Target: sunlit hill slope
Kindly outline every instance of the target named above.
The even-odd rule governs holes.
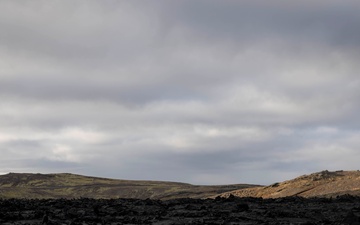
[[[308,197],[334,197],[347,194],[360,196],[360,171],[339,171],[331,172],[326,170],[308,175],[304,175],[294,179],[274,184],[264,187],[256,187],[237,190],[222,194],[219,196],[227,197],[231,195],[242,197],[251,197],[274,198],[293,196]]]

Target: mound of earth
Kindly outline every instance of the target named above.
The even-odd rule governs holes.
[[[339,171],[331,172],[326,170],[320,172],[301,176],[295,179],[273,184],[269,186],[249,188],[232,191],[220,195],[220,196],[227,197],[231,195],[242,197],[277,198],[293,196],[307,197],[335,197],[341,195],[349,195],[360,196],[360,171]]]
[[[112,179],[84,176],[66,173],[54,174],[11,173],[4,175],[0,176],[0,198],[6,198],[4,199],[15,198],[40,199],[57,198],[93,198],[97,199],[102,198],[106,199],[113,198],[162,199],[185,198],[204,198],[230,191],[253,186],[254,185],[239,184],[235,185],[205,186],[174,182],[150,181],[137,181]]]

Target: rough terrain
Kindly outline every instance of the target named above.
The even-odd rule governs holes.
[[[170,225],[185,224],[215,224],[231,225],[240,224],[244,225],[249,224],[275,225],[279,224],[306,225],[322,224],[345,225],[360,225],[360,198],[359,194],[360,184],[360,171],[323,171],[263,187],[244,188],[248,185],[201,186],[172,182],[115,180],[82,176],[70,174],[8,174],[0,177],[0,224],[9,225],[31,225],[40,224],[48,218],[47,225],[101,225],[144,224]]]
[[[280,224],[305,225],[319,224],[350,225],[360,224],[360,197],[344,196],[335,198],[313,198],[307,199],[299,197],[293,197],[273,199],[249,198],[239,198],[232,196],[228,198],[204,199],[179,199],[163,201],[159,200],[117,199],[72,199],[23,200],[15,199],[0,200],[0,224],[7,225],[13,224],[22,225],[30,225],[41,224],[47,211],[49,220],[48,225],[96,225],[143,224],[173,225],[180,224],[217,224],[232,225],[259,224],[276,225]]]

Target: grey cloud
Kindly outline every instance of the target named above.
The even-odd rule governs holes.
[[[120,81],[105,83],[99,83],[95,81],[90,81],[79,79],[63,79],[56,77],[49,78],[35,78],[31,79],[25,78],[11,79],[3,81],[0,81],[0,92],[4,95],[9,95],[39,99],[50,100],[86,100],[111,101],[125,105],[138,104],[142,105],[154,101],[163,101],[169,99],[175,101],[182,101],[190,99],[199,99],[203,98],[202,93],[196,90],[183,86],[182,87],[165,85],[161,83],[152,85],[140,84],[128,86]]]
[[[333,32],[337,35],[347,32],[340,32],[332,26],[335,17],[342,29],[346,29],[343,23],[350,24],[348,20],[357,22],[356,14],[351,12],[357,7],[339,7],[335,1],[327,6],[325,11],[321,3],[316,2],[314,7],[309,7],[308,3],[285,4],[281,1],[275,1],[270,4],[246,1],[238,3],[229,1],[219,4],[215,1],[201,2],[184,2],[171,4],[163,2],[164,6],[152,10],[162,11],[157,16],[167,18],[163,20],[156,19],[156,14],[150,12],[149,6],[143,7],[139,10],[145,14],[145,19],[136,13],[134,18],[142,21],[147,19],[154,20],[158,23],[170,23],[172,29],[183,26],[194,29],[185,30],[185,35],[190,35],[179,39],[165,34],[164,42],[159,42],[160,36],[136,35],[136,40],[130,39],[128,43],[123,40],[122,36],[134,30],[117,30],[116,19],[119,13],[115,10],[110,11],[115,18],[108,16],[102,17],[104,8],[108,10],[109,6],[104,6],[95,1],[86,6],[67,2],[62,7],[74,9],[68,13],[75,14],[78,10],[79,16],[71,16],[68,20],[76,22],[63,25],[60,15],[54,16],[57,23],[53,24],[44,23],[41,18],[33,19],[32,7],[28,10],[30,21],[35,20],[34,24],[30,22],[29,26],[35,25],[39,30],[35,32],[37,42],[32,43],[30,37],[20,41],[15,38],[28,36],[18,33],[2,41],[13,52],[17,45],[21,49],[26,49],[22,44],[32,47],[31,54],[48,45],[54,49],[51,53],[44,51],[44,55],[39,58],[40,63],[44,60],[44,56],[57,61],[59,67],[70,67],[63,72],[54,71],[54,76],[71,77],[78,77],[78,79],[70,78],[60,82],[51,82],[50,75],[45,79],[36,79],[32,82],[15,80],[3,85],[17,91],[11,83],[15,83],[35,96],[58,96],[59,94],[75,98],[94,97],[116,99],[116,95],[129,96],[129,101],[139,99],[146,102],[142,96],[148,96],[155,95],[151,99],[162,98],[159,96],[167,96],[175,98],[186,95],[193,96],[204,90],[206,95],[210,90],[204,83],[209,82],[212,89],[225,82],[236,82],[265,80],[265,87],[268,81],[262,74],[266,73],[275,78],[279,70],[268,72],[257,69],[258,65],[268,63],[257,59],[252,66],[238,69],[226,69],[231,66],[232,54],[242,54],[244,49],[236,46],[245,42],[240,38],[236,38],[235,42],[228,42],[226,35],[232,38],[249,34],[259,38],[261,43],[269,42],[265,47],[273,44],[273,38],[258,33],[275,33],[281,36],[287,33],[297,36],[291,37],[284,36],[284,42],[273,49],[264,49],[264,51],[282,51],[300,43],[285,44],[289,41],[293,42],[301,32],[310,37],[305,43],[317,40],[313,30]],[[131,78],[138,77],[144,81],[134,81],[154,84],[136,86],[126,83],[116,82],[117,86],[111,88],[112,80],[102,86],[97,84],[94,86],[86,82],[88,75],[106,77],[123,76]],[[298,52],[294,53],[286,52],[284,56],[269,53],[268,57],[280,57],[278,61],[268,62],[280,67],[284,57],[292,56],[294,60],[302,60],[309,57],[311,46],[306,46],[302,57],[297,56]],[[190,57],[192,52],[184,52],[195,48],[195,53],[207,52],[214,61],[206,61],[205,54],[197,56],[198,62],[186,62],[185,57]],[[111,24],[95,23],[90,26],[86,26],[89,12]],[[61,41],[68,40],[74,45],[63,45],[55,41],[49,42],[42,40],[42,36],[57,38]],[[147,70],[138,70],[133,68],[123,71],[118,68],[127,68],[128,64],[144,66],[144,63],[150,63]],[[216,49],[209,48],[210,45],[229,51],[220,57],[229,57],[227,61],[220,58],[216,59],[218,53]],[[65,37],[77,32],[81,35],[86,34],[87,28],[96,35],[77,38]],[[320,24],[320,28],[311,29],[307,32],[306,24]],[[258,42],[247,43],[247,48],[257,48]],[[117,48],[118,44],[131,48],[129,52]],[[77,48],[85,44],[92,53]],[[135,7],[128,4],[119,4],[125,7],[136,11]],[[237,28],[243,24],[250,27],[248,31]],[[144,46],[140,43],[148,42],[158,42],[154,45]],[[30,32],[20,26],[18,30],[27,34]],[[207,69],[213,62],[218,63],[212,70]],[[45,32],[39,32],[44,27],[53,27]],[[209,41],[213,37],[217,37],[221,42]],[[40,10],[41,15],[47,16],[46,10]],[[324,34],[325,39],[333,36],[330,34]],[[317,53],[314,57],[319,58],[323,53]],[[116,10],[122,7],[113,3]],[[57,84],[59,88],[51,87],[53,83]],[[4,24],[4,28],[15,26]],[[51,13],[56,7],[49,7]],[[180,45],[179,51],[173,46]],[[62,92],[62,89],[68,89],[67,93]],[[135,53],[135,57],[131,57],[131,52]],[[98,5],[103,10],[96,10]],[[318,17],[319,22],[311,17]],[[260,79],[253,80],[254,75]],[[140,23],[144,28],[149,26]],[[205,35],[198,34],[203,30]],[[57,58],[58,54],[65,56]],[[203,90],[198,89],[203,84]],[[75,53],[80,56],[72,57]],[[96,73],[92,74],[95,66]],[[260,25],[254,27],[252,23]],[[85,31],[80,29],[84,25]],[[182,50],[182,46],[189,46]],[[275,65],[268,65],[274,69]],[[227,56],[231,51],[236,51],[231,54]],[[150,61],[146,58],[155,58]],[[61,34],[57,33],[62,30]]]
[[[90,1],[86,3],[77,3],[69,1],[57,2],[50,3],[42,1],[32,4],[16,1],[18,2],[3,2],[2,4],[4,9],[8,8],[12,12],[6,11],[2,14],[3,19],[1,25],[7,32],[1,35],[2,44],[7,46],[13,50],[20,52],[38,53],[43,56],[58,57],[59,61],[68,59],[72,61],[79,62],[77,59],[83,58],[88,59],[95,58],[100,61],[102,57],[107,60],[117,52],[123,54],[123,60],[130,56],[127,50],[129,47],[128,42],[137,44],[137,50],[141,49],[140,43],[147,42],[140,34],[145,31],[148,36],[150,29],[155,27],[149,27],[150,23],[145,10],[143,14],[131,5],[124,2],[114,2],[114,6],[108,7],[103,4],[96,1]],[[138,42],[136,38],[141,38],[142,42]]]
[[[70,172],[74,170],[80,171],[79,170],[85,166],[77,163],[60,161],[45,159],[47,158],[43,158],[41,159],[31,160],[27,160],[22,163],[29,168],[32,168],[33,171],[41,171],[44,173],[50,173],[49,168],[51,168],[52,172],[61,172],[59,173],[66,172]]]
[[[257,1],[243,1],[239,2],[231,1],[224,1],[222,5],[215,1],[198,1],[195,3],[188,1],[183,1],[172,8],[171,13],[175,13],[179,22],[185,22],[185,27],[191,27],[198,31],[206,33],[210,39],[213,38],[226,37],[240,41],[240,44],[244,41],[248,43],[255,40],[260,40],[265,41],[273,36],[283,37],[284,42],[293,39],[300,41],[324,41],[331,45],[335,44],[344,45],[358,46],[358,39],[359,33],[353,29],[359,22],[359,17],[357,11],[360,6],[356,1],[333,1],[329,2],[317,1],[288,2],[284,1],[273,1],[269,2]]]
[[[41,143],[40,141],[32,140],[21,139],[17,140],[14,140],[6,142],[6,146],[16,148],[37,148],[41,147]]]
[[[2,156],[14,163],[3,162],[0,171],[15,170],[73,172],[91,175],[132,179],[159,179],[200,183],[249,182],[266,184],[317,170],[342,167],[349,169],[357,167],[351,159],[356,153],[356,139],[360,125],[358,120],[360,87],[357,73],[359,53],[358,44],[359,2],[350,0],[312,1],[291,2],[282,0],[260,1],[159,1],[149,3],[141,1],[53,1],[24,2],[16,1],[0,3],[0,54],[0,125],[0,144]],[[344,152],[346,159],[328,165],[337,154],[336,150]],[[330,156],[325,159],[318,156],[326,153]]]

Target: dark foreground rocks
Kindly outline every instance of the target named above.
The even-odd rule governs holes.
[[[119,199],[99,200],[85,198],[69,200],[65,199],[31,200],[8,199],[0,200],[0,224],[42,224],[65,225],[81,225],[150,224],[168,225],[173,224],[224,224],[228,225],[243,224],[291,224],[296,225],[329,224],[360,225],[360,197],[344,196],[331,199],[325,199],[319,198],[307,199],[296,197],[292,197],[276,199],[240,198],[231,196],[227,198],[205,199],[180,199],[164,201],[156,200]]]

